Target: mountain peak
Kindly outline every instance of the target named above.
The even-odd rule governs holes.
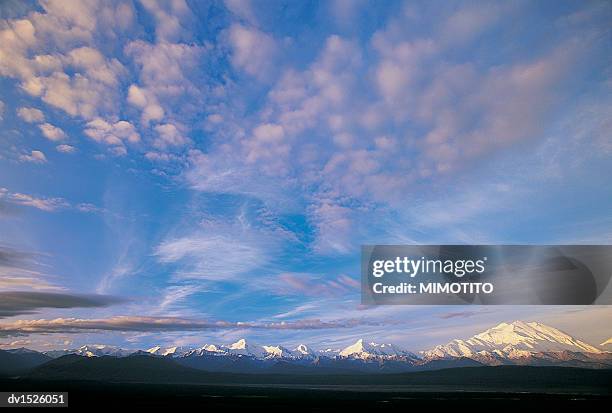
[[[414,359],[418,358],[416,355],[410,352],[399,348],[392,344],[380,344],[373,342],[367,342],[363,339],[359,339],[353,344],[340,351],[339,356],[344,357],[359,358],[363,359],[384,357],[387,358],[400,358],[398,357]]]
[[[308,346],[304,344],[300,344],[295,348],[295,352],[298,353],[302,355],[313,355],[314,353]]]
[[[248,345],[246,339],[242,338],[237,341],[231,344],[229,347],[231,349],[237,350],[242,349],[246,349]]]
[[[571,351],[589,353],[601,353],[602,351],[553,327],[536,322],[527,322],[518,320],[509,323],[503,322],[489,329],[477,334],[466,340],[454,340],[444,346],[439,346],[425,353],[426,357],[432,358],[465,357],[471,358],[488,357],[516,358],[527,357],[536,353]]]

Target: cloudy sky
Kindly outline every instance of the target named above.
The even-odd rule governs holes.
[[[361,337],[393,342],[416,350],[472,334],[502,321],[539,320],[596,343],[611,336],[612,309],[605,307],[360,307],[359,250],[361,244],[458,243],[612,243],[612,34],[612,5],[605,1],[420,2],[308,1],[6,1],[0,2],[0,346],[67,347],[99,342],[137,348],[160,344],[227,343],[243,336],[258,342],[338,347]]]

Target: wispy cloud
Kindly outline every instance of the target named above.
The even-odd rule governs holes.
[[[13,204],[35,208],[47,212],[55,212],[60,210],[71,209],[82,212],[102,212],[103,210],[90,203],[81,203],[73,205],[63,198],[59,197],[41,197],[29,194],[16,192],[12,192],[5,188],[0,187],[0,199],[4,199],[8,202]]]
[[[49,276],[41,271],[39,260],[42,255],[36,253],[20,250],[4,245],[0,245],[0,289],[7,291],[22,290],[26,289],[35,290],[61,290],[62,288],[54,284],[49,280]]]
[[[355,279],[343,274],[334,277],[304,273],[288,273],[283,273],[271,278],[269,282],[261,282],[271,291],[281,295],[293,295],[319,297],[322,296],[341,296],[359,291],[360,283]]]

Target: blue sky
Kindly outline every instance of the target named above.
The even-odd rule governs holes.
[[[612,312],[606,307],[361,307],[359,301],[359,248],[361,244],[424,243],[611,243],[612,167],[611,5],[606,1],[510,2],[403,2],[327,1],[320,2],[178,1],[2,2],[0,14],[0,291],[38,292],[36,303],[0,314],[0,346],[61,347],[100,342],[143,348],[153,344],[225,343],[242,336],[264,343],[340,346],[362,336],[401,344],[416,350],[457,337],[465,337],[498,322],[520,318],[550,323],[594,342],[608,338]]]

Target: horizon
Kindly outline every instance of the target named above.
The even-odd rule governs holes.
[[[0,2],[0,349],[22,347],[34,349],[75,348],[94,342],[126,348],[188,346],[200,343],[232,343],[242,336],[257,343],[343,348],[364,336],[417,351],[474,335],[507,320],[534,320],[598,346],[612,337],[612,306],[453,306],[365,305],[361,304],[360,247],[371,244],[612,244],[612,136],[612,64],[610,58],[612,3],[603,1],[513,2],[432,2],[268,1],[265,7],[250,1],[124,0],[81,2],[34,0]]]
[[[72,348],[37,350],[41,353],[55,357],[61,357],[61,352],[71,352],[91,348],[101,350],[110,348],[115,351],[125,351],[129,353],[110,354],[114,357],[123,357],[145,353],[160,356],[173,356],[183,357],[192,351],[197,350],[214,351],[206,349],[209,345],[215,346],[215,350],[228,351],[251,347],[264,348],[266,352],[265,356],[274,355],[275,358],[279,356],[265,347],[277,347],[289,351],[288,357],[296,357],[295,352],[302,348],[306,349],[310,354],[328,357],[342,356],[348,350],[355,351],[352,347],[365,344],[380,348],[380,346],[392,346],[394,351],[407,352],[420,359],[426,359],[430,356],[428,353],[445,346],[454,344],[458,341],[468,341],[479,335],[488,333],[492,330],[497,330],[501,327],[513,326],[513,331],[517,324],[526,324],[530,327],[535,329],[536,333],[540,333],[542,327],[547,330],[551,328],[562,335],[578,340],[582,346],[586,345],[591,347],[601,354],[612,353],[612,349],[606,349],[606,342],[610,341],[612,337],[601,343],[592,343],[586,342],[568,332],[534,321],[515,320],[511,322],[503,322],[494,326],[471,337],[458,337],[447,343],[441,343],[426,349],[415,349],[408,347],[404,347],[391,343],[361,338],[345,347],[335,348],[324,347],[315,348],[305,343],[288,347],[281,343],[258,343],[246,338],[241,338],[232,343],[223,344],[215,343],[200,343],[200,345],[186,346],[162,346],[158,345],[148,348],[130,348],[114,346],[100,343],[90,343]],[[11,351],[20,350],[37,351],[26,347],[5,349]],[[515,338],[505,336],[506,344],[512,342]],[[90,354],[88,349],[87,357],[99,357],[97,353]],[[544,351],[560,351],[548,349]],[[263,356],[255,356],[260,359]],[[82,356],[85,354],[77,353]],[[235,348],[237,344],[241,345]]]

